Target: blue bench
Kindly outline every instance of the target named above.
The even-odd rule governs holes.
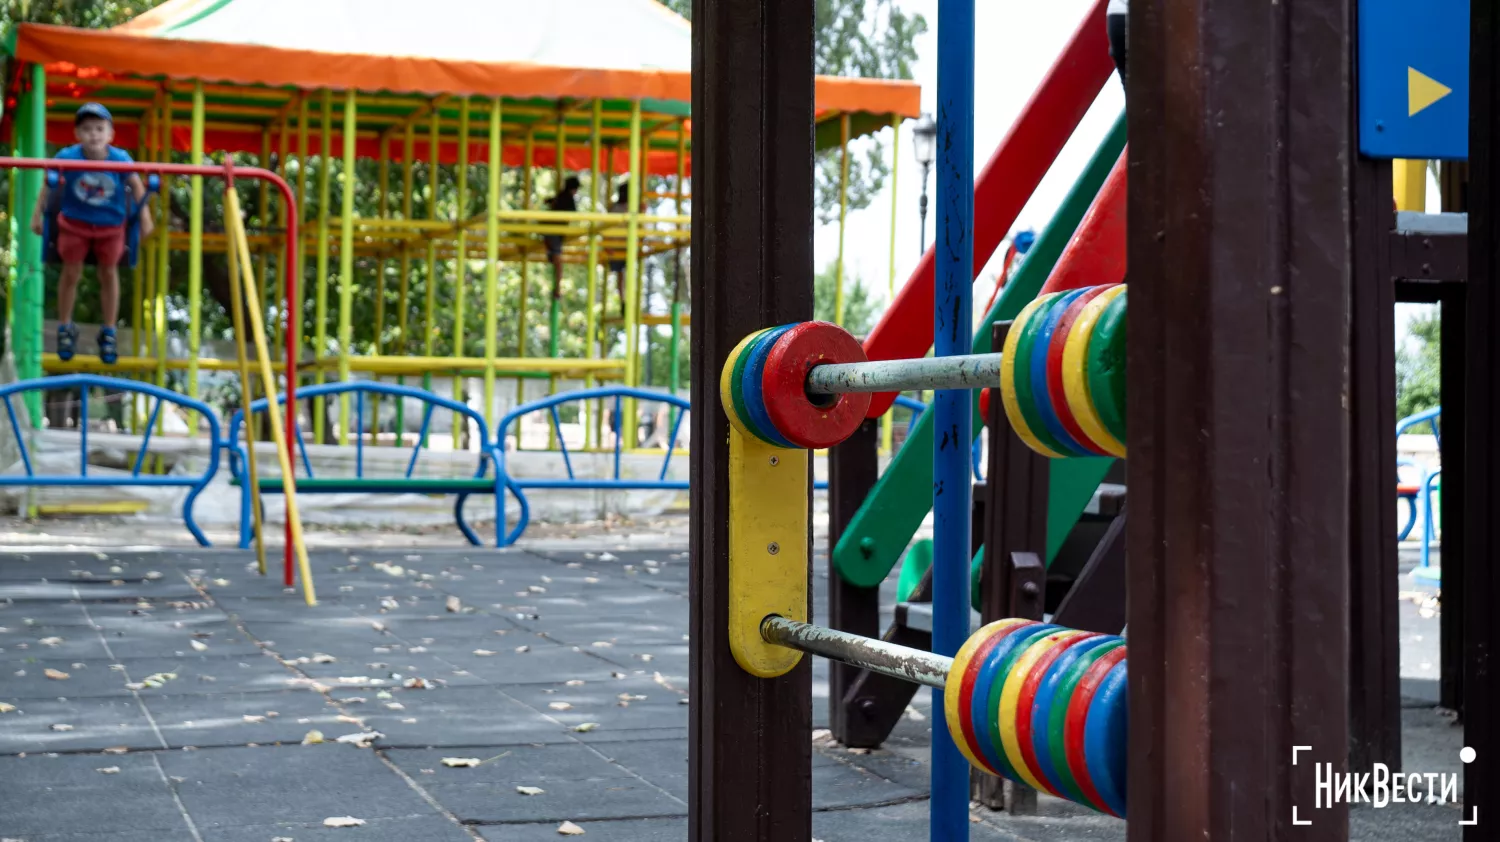
[[[355,476],[327,477],[315,475],[299,425],[293,442],[306,476],[296,478],[296,490],[299,495],[337,493],[375,493],[458,494],[454,512],[456,524],[470,544],[479,546],[483,543],[463,517],[463,503],[470,494],[491,494],[497,501],[498,532],[503,533],[502,475],[498,469],[493,476],[486,476],[491,461],[499,465],[483,416],[471,407],[418,388],[367,380],[336,382],[297,389],[296,400],[353,394],[355,401],[353,433],[355,441]],[[365,475],[366,395],[420,400],[424,405],[421,427],[413,442],[404,475],[396,477],[370,477]],[[456,413],[477,425],[480,448],[474,473],[469,477],[413,477],[420,456],[427,446],[432,415],[438,408]],[[240,548],[249,548],[253,523],[248,478],[248,451],[239,436],[244,414],[238,410],[231,417],[228,430],[232,483],[240,487]],[[281,494],[286,490],[281,476],[260,476],[257,483],[261,494]],[[265,413],[268,402],[263,398],[251,403],[251,413]],[[285,392],[278,395],[278,406],[285,406]]]
[[[526,489],[634,490],[686,490],[689,486],[687,480],[669,480],[667,475],[681,426],[691,407],[686,398],[652,390],[620,386],[609,386],[561,393],[520,405],[501,418],[496,429],[496,454],[506,488],[516,497],[521,508],[517,525],[508,532],[504,529],[505,504],[503,494],[497,512],[499,528],[499,546],[511,546],[524,531],[530,521],[530,505],[525,494]],[[612,398],[613,418],[623,418],[621,405],[624,398],[666,403],[676,408],[662,464],[655,479],[621,478],[622,440],[617,434],[613,451],[613,468],[610,477],[578,477],[563,436],[557,406],[570,402]],[[510,427],[522,417],[541,410],[549,412],[567,478],[517,478],[510,476],[506,468],[505,438]]]
[[[196,500],[217,472],[222,443],[220,422],[214,410],[206,403],[150,384],[119,378],[89,374],[71,374],[20,381],[0,387],[0,397],[18,444],[25,475],[0,475],[0,486],[65,487],[182,487],[190,489],[181,509],[185,526],[202,547],[212,546],[193,518],[193,507]],[[77,475],[39,474],[35,472],[24,432],[11,397],[29,391],[78,389],[81,424],[79,430],[80,465]],[[88,415],[90,390],[96,388],[149,396],[154,400],[131,473],[128,477],[90,476],[88,472]],[[208,463],[203,473],[191,476],[142,474],[145,456],[164,402],[201,414],[209,425],[209,448]]]

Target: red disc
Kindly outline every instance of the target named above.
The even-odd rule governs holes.
[[[867,361],[861,343],[840,327],[828,322],[812,321],[798,324],[777,339],[770,351],[764,368],[763,385],[764,402],[772,422],[783,437],[800,448],[819,449],[836,445],[852,435],[865,418],[871,398],[869,393],[849,393],[832,396],[823,404],[815,403],[805,390],[808,372],[817,365]]]
[[[1052,789],[1050,782],[1039,766],[1034,747],[1032,715],[1036,693],[1045,675],[1054,662],[1069,648],[1091,638],[1099,637],[1098,633],[1085,633],[1066,640],[1048,650],[1035,662],[1020,690],[1017,702],[1016,729],[1017,739],[1023,758],[1035,778],[1048,786],[1049,793],[1059,797],[1067,797]]]
[[[989,417],[990,398],[991,388],[986,388],[981,390],[979,398],[979,404],[981,416],[981,423],[987,425]]]
[[[1111,455],[1086,435],[1074,417],[1066,400],[1062,369],[1064,351],[1071,328],[1086,304],[1114,285],[1103,285],[1092,288],[1075,299],[1061,316],[1053,331],[1047,353],[1047,385],[1053,408],[1065,430],[1081,445],[1099,455],[1106,456]]]
[[[983,763],[986,771],[998,777],[1000,772],[992,768],[977,744],[972,716],[972,698],[979,666],[983,664],[996,645],[1018,629],[1035,624],[1031,621],[1001,629],[991,635],[980,644],[971,657],[959,688],[959,716],[964,737],[974,756]]]
[[[1127,656],[1127,647],[1122,646],[1104,655],[1092,664],[1077,684],[1067,709],[1065,729],[1066,754],[1070,770],[1083,793],[1093,807],[1111,815],[1115,815],[1095,788],[1089,773],[1085,752],[1085,725],[1089,708],[1095,692],[1113,667]]]

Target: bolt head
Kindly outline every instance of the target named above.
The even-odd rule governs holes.
[[[774,455],[773,455],[769,457],[769,463],[771,466],[775,466],[779,465],[779,457]]]
[[[779,553],[780,548],[778,542],[772,542],[768,545],[767,550],[771,555],[775,555]]]

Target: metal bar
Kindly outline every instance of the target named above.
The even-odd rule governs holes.
[[[85,384],[80,387],[79,421],[80,439],[80,476],[87,477],[87,465],[88,461],[87,442],[89,406],[89,386]]]
[[[132,471],[132,477],[138,477],[142,468],[145,456],[148,450],[153,428],[157,422],[163,401],[159,397],[155,403],[146,426],[141,446]]]
[[[188,349],[189,367],[187,379],[187,395],[196,398],[199,394],[198,359],[200,355],[202,306],[202,282],[204,186],[202,175],[193,175],[190,180],[190,215],[189,222],[190,236],[188,266]],[[193,90],[190,132],[190,163],[201,165],[205,160],[205,101],[201,83],[196,83]],[[196,436],[197,425],[195,416],[190,413],[186,416],[190,436]],[[169,209],[170,197],[164,200],[164,208]]]
[[[621,450],[625,432],[625,421],[622,411],[621,395],[616,394],[614,400],[615,432],[614,455],[614,479],[619,480],[620,474]]]
[[[345,105],[343,117],[342,179],[340,225],[340,250],[338,298],[338,343],[339,379],[347,383],[350,378],[349,361],[353,343],[353,293],[355,285],[353,251],[353,229],[354,199],[357,188],[357,147],[354,135],[357,125],[357,92],[351,89],[345,92]],[[339,444],[347,447],[350,424],[349,394],[345,392],[340,395]],[[378,280],[375,286],[377,296],[384,294]],[[318,353],[325,351],[320,347]]]
[[[914,390],[957,390],[985,388],[999,384],[1002,354],[988,353],[939,357],[820,365],[813,368],[808,375],[806,389],[811,394],[872,393]]]
[[[555,404],[549,407],[549,410],[553,424],[553,428],[556,432],[556,439],[561,451],[567,473],[570,480],[575,479],[575,477],[566,443],[560,429],[560,419]]]
[[[364,427],[364,392],[360,391],[356,393],[356,412],[355,433],[356,455],[356,476],[362,478]]]
[[[771,616],[764,620],[761,627],[762,636],[768,642],[820,656],[874,672],[942,690],[953,662],[952,658],[845,632]]]
[[[428,432],[432,415],[436,405],[429,402],[425,407],[421,425],[413,451],[405,476],[410,479],[421,451],[427,442]]]
[[[672,455],[675,448],[682,422],[687,413],[674,405],[675,416],[661,471],[658,478],[665,481],[669,467]]]
[[[17,419],[13,404],[9,395],[4,395],[3,398],[8,416],[17,440],[19,451],[27,477],[33,477],[34,473],[28,451],[23,430]]]

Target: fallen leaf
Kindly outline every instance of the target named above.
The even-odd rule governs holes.
[[[0,713],[6,713],[11,712],[17,709],[14,705],[6,703],[0,702]]]
[[[323,653],[315,653],[310,660],[314,663],[323,664],[335,662],[337,659],[333,656]]]
[[[404,710],[404,704],[397,702],[389,702],[385,704],[385,708],[392,710]]]
[[[461,599],[457,596],[451,595],[445,599],[445,608],[450,613],[460,613],[462,609]]]
[[[324,819],[323,826],[335,828],[356,827],[366,824],[365,820],[349,816],[343,816],[341,817],[329,817]]]
[[[322,732],[318,730],[310,730],[304,737],[302,741],[302,745],[310,745],[321,744],[326,741]]]
[[[206,651],[209,647],[200,641],[196,640],[191,640],[190,645],[193,650],[200,652]]]
[[[514,650],[518,653],[525,653],[530,651],[530,647],[526,645],[519,646]]]
[[[572,730],[579,733],[587,733],[599,728],[599,723],[587,722],[575,726]]]
[[[213,580],[213,584],[220,587],[226,587],[230,585],[230,581],[226,579],[221,578],[217,578]]]
[[[556,829],[559,835],[573,836],[584,835],[585,833],[584,829],[575,824],[570,821],[565,821]]]
[[[122,746],[104,748],[101,753],[113,755],[122,755],[128,753],[128,747]]]
[[[572,705],[566,702],[553,702],[548,705],[550,709],[558,711],[565,711],[571,709]]]
[[[582,680],[576,679],[565,681],[565,686],[582,686],[585,682]]]
[[[479,758],[444,757],[441,761],[444,766],[455,768],[470,768],[477,767],[481,762]]]
[[[429,689],[430,685],[425,679],[418,677],[414,677],[406,680],[402,686],[409,689]]]
[[[294,839],[291,837],[273,837],[272,842],[294,842]]]
[[[253,724],[263,722],[265,721],[266,717],[262,715],[243,715],[242,718],[244,722]]]
[[[543,794],[545,790],[539,787],[525,786],[517,786],[516,790],[520,795],[531,796]]]
[[[120,771],[120,767],[116,766],[111,766],[109,767],[104,767],[96,768],[96,772],[103,774],[118,774]]]
[[[485,657],[493,656],[497,653],[493,651],[485,649],[477,649],[473,651],[474,656]]]
[[[59,645],[63,642],[63,638],[54,636],[43,638],[38,641],[42,646],[55,647]]]
[[[369,731],[339,736],[335,740],[336,742],[346,744],[354,745],[360,748],[367,748],[372,741],[380,737],[384,736],[381,732],[375,731]]]
[[[152,581],[160,580],[164,575],[158,571],[148,571],[145,575],[145,579]]]
[[[70,678],[70,674],[62,671],[51,668],[44,669],[44,674],[46,678],[54,680],[66,680]]]
[[[58,732],[69,732],[74,730],[74,725],[59,723],[57,724],[53,724],[49,726],[51,731]]]

